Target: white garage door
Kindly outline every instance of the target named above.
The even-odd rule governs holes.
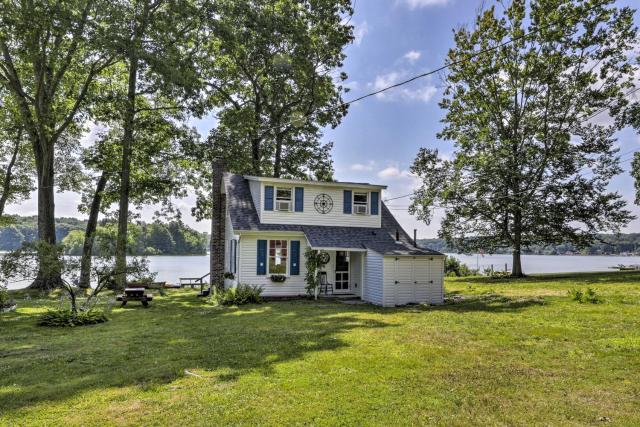
[[[403,305],[411,303],[441,303],[443,292],[442,285],[443,267],[441,258],[423,257],[386,257],[384,266],[385,290],[385,302],[389,305]]]

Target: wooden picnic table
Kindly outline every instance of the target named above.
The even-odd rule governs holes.
[[[116,301],[121,301],[123,307],[126,305],[128,301],[140,301],[144,307],[147,307],[149,302],[153,300],[153,295],[150,293],[145,293],[146,289],[141,287],[133,287],[129,288],[125,288],[124,293],[116,296]]]

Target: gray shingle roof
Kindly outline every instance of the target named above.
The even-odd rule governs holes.
[[[234,230],[269,231],[298,231],[304,233],[313,248],[323,248],[370,249],[379,253],[389,255],[441,255],[441,253],[427,249],[413,246],[412,240],[393,216],[384,203],[382,203],[381,222],[381,228],[300,225],[278,224],[264,224],[260,222],[251,194],[248,182],[242,175],[225,173],[224,182],[227,195],[227,207]],[[400,237],[396,242],[396,231]]]

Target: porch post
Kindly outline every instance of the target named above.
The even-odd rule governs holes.
[[[314,281],[315,284],[316,282],[316,285],[314,289],[314,299],[317,300],[318,298],[319,290],[319,286],[317,278],[318,278],[319,270],[318,272],[319,267],[320,266],[316,265]],[[316,257],[316,264],[318,258],[319,252],[318,250],[315,251]]]

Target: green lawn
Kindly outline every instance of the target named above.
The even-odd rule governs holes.
[[[640,425],[640,273],[614,273],[565,276],[540,276],[518,281],[490,281],[480,278],[447,280],[448,295],[464,295],[464,299],[448,306],[387,309],[322,301],[273,302],[239,308],[218,308],[205,305],[189,291],[175,291],[155,299],[148,310],[136,304],[114,310],[108,323],[71,329],[54,329],[35,326],[36,314],[56,304],[55,300],[20,300],[18,312],[0,316],[0,425],[196,424],[201,425],[244,424],[281,425],[289,424],[358,425],[439,424],[443,425],[498,424],[582,425],[587,424]],[[593,286],[606,302],[600,304],[580,304],[567,298],[568,288]]]

